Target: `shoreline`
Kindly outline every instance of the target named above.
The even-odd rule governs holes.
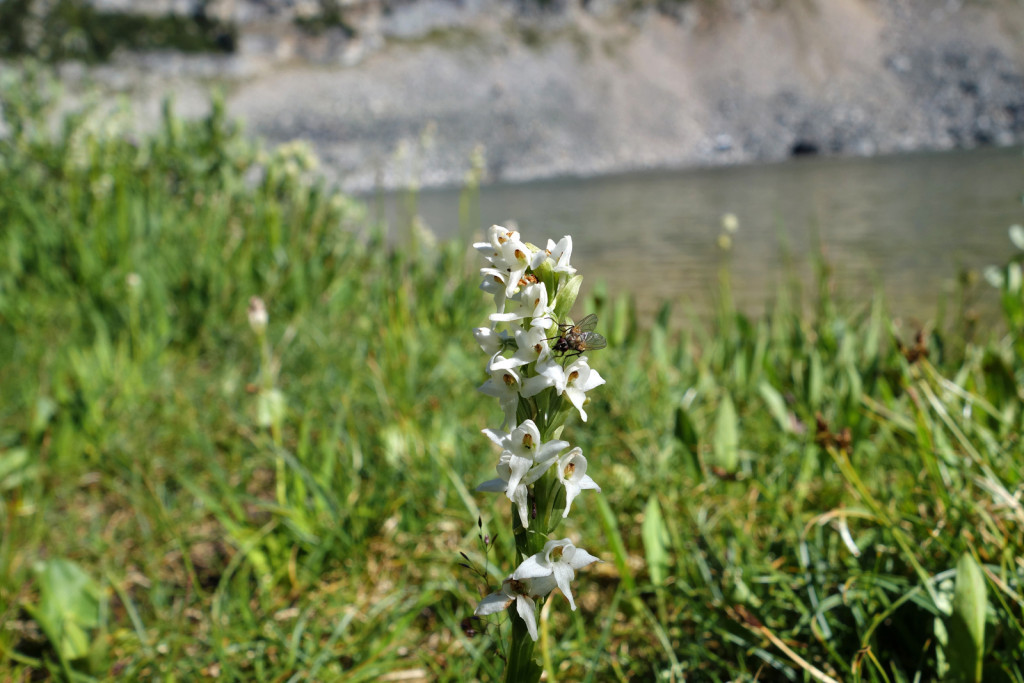
[[[615,14],[616,2],[565,2],[549,12],[516,11],[494,0],[465,1],[421,0],[395,5],[389,13],[366,11],[350,34],[334,28],[308,39],[280,18],[241,25],[237,54],[216,56],[167,52],[117,53],[112,63],[94,66],[67,63],[58,70],[74,101],[117,95],[131,100],[142,127],[155,119],[166,96],[174,97],[178,113],[194,117],[208,110],[210,88],[224,87],[229,115],[243,120],[247,131],[275,145],[303,138],[313,145],[328,181],[351,193],[461,186],[477,158],[485,183],[518,182],[781,161],[798,155],[864,157],[898,153],[1024,144],[1024,29],[1024,5],[1001,1],[985,4],[951,2],[938,9],[928,0],[815,0],[795,6],[752,1],[735,10],[712,12],[699,2],[676,18],[651,10],[630,15]]]

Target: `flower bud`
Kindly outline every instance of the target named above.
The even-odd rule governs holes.
[[[254,296],[249,299],[248,314],[248,320],[251,328],[258,336],[262,336],[265,332],[268,324],[268,316],[264,302],[260,297]]]

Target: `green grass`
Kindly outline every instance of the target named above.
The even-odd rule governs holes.
[[[53,63],[75,60],[91,63],[108,62],[117,50],[170,49],[188,53],[206,53],[221,54],[234,52],[238,31],[234,26],[207,15],[204,8],[189,16],[172,13],[151,16],[139,13],[98,10],[85,0],[53,0],[44,4],[28,0],[6,0],[0,4],[0,58],[15,59],[31,56]]]
[[[498,407],[478,393],[485,362],[470,333],[489,312],[466,244],[433,242],[419,231],[376,227],[359,204],[324,187],[300,145],[267,153],[241,135],[216,104],[207,120],[182,121],[168,111],[157,132],[140,137],[95,114],[70,117],[54,136],[44,123],[49,104],[44,83],[9,79],[0,95],[10,132],[0,143],[0,662],[12,677],[88,680],[369,680],[418,671],[425,680],[500,679],[499,623],[478,623],[472,638],[462,623],[514,560],[507,505],[471,489],[493,475],[494,452],[479,430],[497,424]],[[567,532],[608,561],[578,576],[575,614],[556,596],[541,648],[562,680],[812,681],[811,667],[835,679],[872,681],[967,680],[983,665],[986,680],[1024,681],[1024,551],[1021,296],[1004,284],[1004,332],[976,341],[952,323],[923,336],[930,355],[913,359],[913,331],[896,332],[880,298],[863,308],[830,300],[824,270],[819,294],[787,288],[768,315],[754,320],[732,310],[725,280],[720,311],[712,321],[679,321],[668,307],[650,324],[637,324],[628,299],[609,300],[598,286],[580,309],[599,313],[610,348],[591,357],[608,384],[592,392],[591,421],[571,428],[604,492],[580,497]],[[247,324],[246,306],[254,294],[268,302],[270,362]],[[483,567],[477,518],[497,541],[488,557],[489,585],[461,566],[460,551]],[[268,376],[285,400],[276,420],[258,414]]]

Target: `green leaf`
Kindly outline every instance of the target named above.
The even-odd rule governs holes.
[[[654,586],[663,586],[668,576],[669,554],[668,555],[669,535],[657,498],[652,495],[646,505],[642,525],[642,538],[645,551],[647,565],[651,581]]]
[[[717,415],[713,443],[713,449],[715,460],[715,464],[728,472],[735,472],[739,465],[738,448],[739,439],[738,432],[738,420],[733,402],[730,396],[727,392],[720,403]]]
[[[286,404],[284,396],[282,392],[276,388],[260,392],[257,404],[257,424],[261,427],[265,428],[282,422],[285,414]]]
[[[582,282],[582,276],[577,274],[572,276],[561,288],[555,298],[553,305],[555,318],[559,321],[565,320],[577,299]]]
[[[983,571],[970,553],[965,553],[958,561],[951,616],[948,621],[948,645],[946,652],[952,680],[980,683],[982,679],[982,668],[985,640],[985,625],[987,606],[987,585]]]
[[[28,609],[63,660],[72,661],[85,658],[90,654],[91,646],[90,631],[99,626],[101,592],[98,586],[76,563],[63,559],[54,559],[38,563],[35,567],[40,595],[38,607]]]
[[[698,444],[699,438],[694,424],[687,411],[683,406],[678,406],[675,411],[674,434],[677,439],[681,442],[690,456],[690,460],[695,472],[700,472],[700,464],[698,454]]]
[[[758,390],[766,404],[769,411],[783,432],[792,432],[792,422],[789,415],[784,398],[779,392],[766,381],[762,381],[758,386]]]
[[[28,450],[22,446],[5,451],[0,451],[0,491],[10,490],[22,486],[26,481],[35,477],[39,468],[33,463]]]
[[[593,498],[596,503],[599,514],[599,520],[605,532],[607,544],[613,554],[613,561],[619,573],[622,584],[628,592],[636,591],[636,584],[628,563],[628,555],[622,535],[617,522],[615,514],[607,500],[606,496],[597,496]]]
[[[46,396],[39,396],[36,401],[31,427],[31,432],[33,436],[40,434],[47,426],[57,410],[57,403],[52,399]]]
[[[808,385],[808,394],[807,398],[809,405],[813,408],[819,408],[821,404],[823,393],[824,374],[823,370],[821,356],[815,348],[810,355],[810,363]]]

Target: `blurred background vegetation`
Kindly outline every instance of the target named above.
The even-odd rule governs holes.
[[[201,52],[218,53],[231,52],[235,49],[236,32],[233,26],[205,13],[201,5],[190,15],[171,13],[158,15],[97,9],[94,5],[78,0],[58,0],[43,4],[35,0],[6,0],[0,4],[0,59],[14,59],[28,56],[54,63],[75,60],[91,64],[108,60],[117,49],[172,49],[183,52]]]

